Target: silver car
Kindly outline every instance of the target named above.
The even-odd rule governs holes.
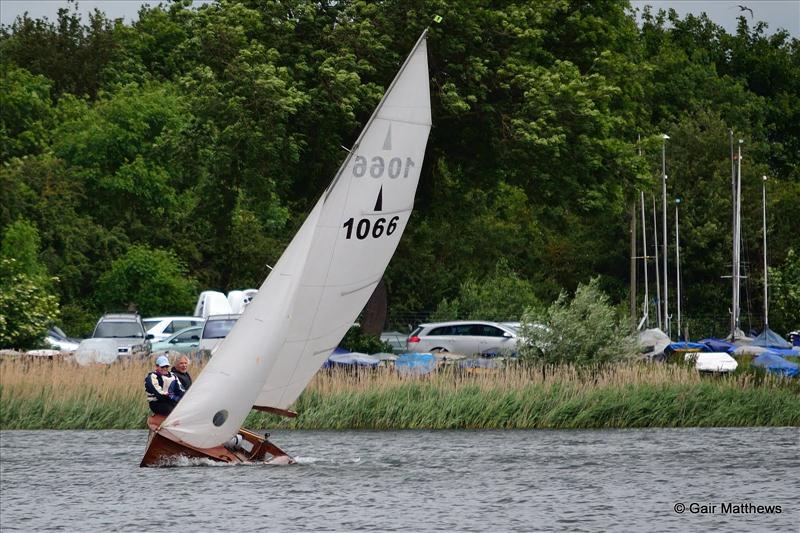
[[[210,355],[220,342],[225,338],[241,315],[239,314],[222,314],[220,315],[211,315],[205,321],[200,337],[198,352],[204,355]]]
[[[148,334],[153,335],[153,342],[159,342],[164,340],[183,329],[194,326],[202,326],[204,321],[203,317],[189,316],[165,316],[161,317],[153,317],[141,319]]]
[[[504,355],[515,355],[517,350],[518,334],[514,328],[500,323],[485,321],[454,321],[447,322],[422,324],[412,331],[407,340],[406,347],[408,352],[447,352],[466,355],[481,355],[485,356]]]
[[[121,358],[134,358],[141,359],[149,357],[151,350],[150,335],[145,332],[141,319],[138,314],[128,313],[107,313],[102,316],[97,323],[91,338],[83,340],[74,352],[75,360],[81,364],[100,363],[110,364]]]

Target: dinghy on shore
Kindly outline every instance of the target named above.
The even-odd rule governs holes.
[[[697,371],[703,373],[729,373],[735,371],[738,367],[738,362],[728,354],[723,352],[691,352],[685,354],[685,362],[694,362]]]

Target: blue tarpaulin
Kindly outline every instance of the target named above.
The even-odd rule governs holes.
[[[329,357],[323,365],[323,368],[327,368],[339,366],[352,367],[376,367],[380,362],[380,360],[366,354],[354,352],[348,352],[338,347]]]
[[[398,373],[405,374],[423,375],[431,372],[436,369],[437,363],[435,356],[430,353],[408,353],[399,355],[395,363],[395,369]]]
[[[751,365],[763,368],[768,372],[781,375],[788,377],[794,377],[800,375],[800,365],[788,361],[778,355],[773,353],[766,352],[761,354],[752,361]]]
[[[699,341],[707,346],[711,352],[718,352],[731,353],[736,347],[735,345],[722,339],[708,338]]]
[[[670,343],[664,350],[665,353],[669,354],[673,352],[678,352],[682,353],[689,352],[703,352],[708,351],[708,347],[704,343],[688,342],[683,341],[679,342]]]
[[[768,351],[782,357],[800,357],[800,350],[797,347],[793,348],[782,349],[776,348],[769,348]]]

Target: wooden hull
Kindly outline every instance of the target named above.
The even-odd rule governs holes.
[[[160,415],[153,415],[148,418],[148,426],[150,430],[146,452],[140,464],[141,467],[150,466],[168,466],[172,458],[180,457],[197,458],[233,464],[239,463],[262,462],[268,459],[285,464],[292,464],[296,462],[289,456],[265,437],[244,428],[240,429],[239,434],[253,446],[250,452],[240,448],[236,449],[230,449],[224,446],[218,446],[210,448],[198,448],[174,439],[158,430],[165,417]]]

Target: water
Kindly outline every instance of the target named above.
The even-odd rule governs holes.
[[[153,469],[138,467],[147,440],[145,431],[2,431],[0,440],[0,530],[241,531],[353,530],[588,531],[798,531],[800,520],[800,430],[796,428],[743,428],[552,431],[346,431],[336,432],[280,431],[272,440],[298,457],[298,466],[199,466]],[[722,514],[721,504],[781,505],[781,513]],[[704,514],[689,511],[691,502],[718,507]],[[673,510],[680,502],[688,507],[683,515]]]

